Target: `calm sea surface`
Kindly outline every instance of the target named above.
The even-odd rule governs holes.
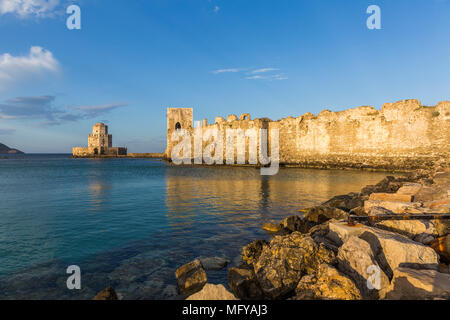
[[[262,224],[295,214],[299,208],[319,204],[335,195],[358,191],[364,186],[380,181],[386,174],[357,171],[330,171],[284,168],[274,177],[263,177],[256,168],[204,167],[191,168],[167,166],[163,161],[147,159],[114,159],[108,160],[72,159],[67,155],[16,155],[3,160],[0,155],[0,299],[90,299],[99,291],[111,284],[124,299],[163,299],[172,297],[176,283],[174,272],[179,266],[201,256],[209,257],[214,256],[226,257],[232,266],[238,264],[241,247],[254,240],[269,237],[261,228]],[[69,291],[66,286],[66,268],[71,265],[79,265],[82,273],[82,291]],[[209,282],[226,284],[227,270],[207,272]]]

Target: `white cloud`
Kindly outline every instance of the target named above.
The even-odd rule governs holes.
[[[212,71],[213,74],[228,73],[236,73],[241,71],[240,69],[234,68],[229,68],[227,69],[220,69]]]
[[[56,60],[51,52],[38,46],[32,46],[30,50],[29,54],[25,56],[12,56],[11,54],[7,53],[0,55],[0,91],[9,85],[32,76],[40,75],[46,72],[57,73],[60,69],[59,62]]]
[[[53,14],[53,10],[59,5],[59,0],[0,0],[0,14],[6,14],[8,13],[15,14],[22,18],[29,17],[29,16],[44,17],[50,16]]]
[[[248,76],[244,79],[251,80],[286,80],[289,78],[283,74],[276,74],[274,75],[256,75]]]
[[[216,13],[220,10],[220,7],[216,5],[213,10],[214,10],[215,14]]]
[[[254,70],[251,72],[252,74],[263,73],[274,71],[278,71],[280,69],[276,68],[260,68],[262,69],[258,69]]]
[[[254,69],[249,72],[250,68],[242,69],[233,68],[225,69],[219,69],[212,72],[213,74],[230,73],[240,73],[245,75],[245,79],[250,80],[267,80],[271,81],[276,80],[286,80],[289,78],[283,73],[276,73],[273,71],[278,71],[281,69],[275,68],[270,68],[262,68]]]

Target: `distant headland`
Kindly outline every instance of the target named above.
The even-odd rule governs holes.
[[[25,153],[17,149],[13,149],[1,143],[0,144],[0,154],[23,154]]]

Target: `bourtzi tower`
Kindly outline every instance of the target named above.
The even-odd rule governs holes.
[[[85,157],[107,155],[105,156],[110,156],[127,155],[127,148],[121,147],[112,147],[112,135],[108,133],[108,126],[102,123],[98,123],[93,126],[93,132],[89,135],[88,140],[88,148],[80,147],[73,147],[73,156]]]

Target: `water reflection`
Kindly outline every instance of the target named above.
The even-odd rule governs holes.
[[[229,223],[235,225],[246,222],[253,221],[257,217],[263,220],[276,218],[298,213],[298,209],[316,205],[336,195],[359,191],[365,184],[378,181],[381,174],[355,171],[310,170],[293,168],[282,169],[277,176],[261,176],[259,170],[252,168],[233,168],[217,167],[195,168],[169,167],[166,173],[166,201],[169,223],[175,228],[182,228],[187,229],[199,218],[206,220],[213,216],[219,217],[219,223]]]
[[[89,170],[88,181],[88,189],[89,211],[95,212],[104,211],[104,205],[109,199],[111,189],[110,178],[107,172],[97,167]]]

